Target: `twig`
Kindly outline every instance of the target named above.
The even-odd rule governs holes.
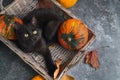
[[[107,48],[111,47],[108,45],[106,46],[102,46],[95,48],[94,49],[94,50],[98,50],[99,49],[109,47]]]

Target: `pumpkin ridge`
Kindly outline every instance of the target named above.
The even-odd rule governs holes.
[[[16,17],[14,17],[14,21],[20,24],[23,24],[23,21],[20,19]]]
[[[10,16],[5,15],[4,20],[6,23],[6,31],[8,27],[12,21],[13,21],[14,17],[13,15],[8,15]]]
[[[84,40],[84,37],[78,39],[79,41],[79,43],[83,44]]]
[[[7,34],[4,35],[7,37],[8,39],[8,37],[10,33],[10,32],[7,31]]]
[[[2,33],[1,31],[2,35],[4,35],[6,27],[5,28],[5,24],[2,28]]]

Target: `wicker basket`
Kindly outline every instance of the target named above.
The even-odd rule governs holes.
[[[62,76],[67,71],[74,66],[83,58],[84,54],[85,51],[90,44],[94,41],[95,37],[95,36],[94,32],[90,29],[84,24],[89,30],[89,40],[85,46],[81,49],[80,50],[75,52],[73,51],[69,51],[65,49],[62,47],[57,43],[52,44],[49,48],[51,52],[53,60],[57,60],[55,59],[60,58],[63,60],[62,63],[61,67],[60,74],[59,74],[57,79],[59,80]],[[54,78],[51,78],[48,74],[44,63],[44,59],[39,55],[34,55],[34,53],[30,53],[29,55],[23,52],[12,42],[1,36],[0,35],[0,40],[6,45],[13,51],[26,63],[30,66],[37,72],[41,75],[47,80],[51,80]],[[36,7],[37,0],[15,0],[13,3],[6,7],[4,11],[0,12],[0,14],[2,14],[6,12],[9,14],[13,14],[21,18]],[[51,0],[52,3],[54,3],[55,10],[58,14],[59,11],[59,15],[65,19],[72,18],[78,18],[76,17],[67,10],[63,8],[60,4],[55,1],[57,0]]]

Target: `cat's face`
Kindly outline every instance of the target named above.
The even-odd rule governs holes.
[[[31,23],[24,25],[19,25],[19,27],[16,31],[16,35],[18,40],[21,46],[22,45],[24,47],[33,48],[37,42],[41,39],[42,35],[42,31],[39,27],[38,29],[38,26]]]
[[[20,30],[15,31],[17,32],[17,38],[24,42],[30,42],[30,44],[34,43],[41,38],[41,31],[42,33],[41,29],[38,29],[37,26],[31,24],[27,24],[27,25],[20,26],[22,27],[18,29]]]

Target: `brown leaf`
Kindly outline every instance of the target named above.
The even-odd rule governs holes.
[[[86,64],[90,64],[91,53],[89,52],[87,52],[85,58],[85,62]]]
[[[93,49],[91,57],[91,62],[90,60],[92,67],[97,68],[95,69],[99,68],[100,62],[99,64],[98,53],[95,49],[94,51]]]
[[[100,62],[99,64],[98,53],[96,50],[93,50],[89,52],[88,51],[85,57],[85,62],[86,64],[90,64],[92,67],[96,69],[99,68]]]
[[[46,9],[51,8],[53,7],[53,3],[49,0],[38,0],[37,7],[38,8],[48,8]]]
[[[54,73],[54,79],[56,79],[60,71],[60,66],[62,62],[62,59],[57,59],[55,63],[57,67],[57,68]]]

